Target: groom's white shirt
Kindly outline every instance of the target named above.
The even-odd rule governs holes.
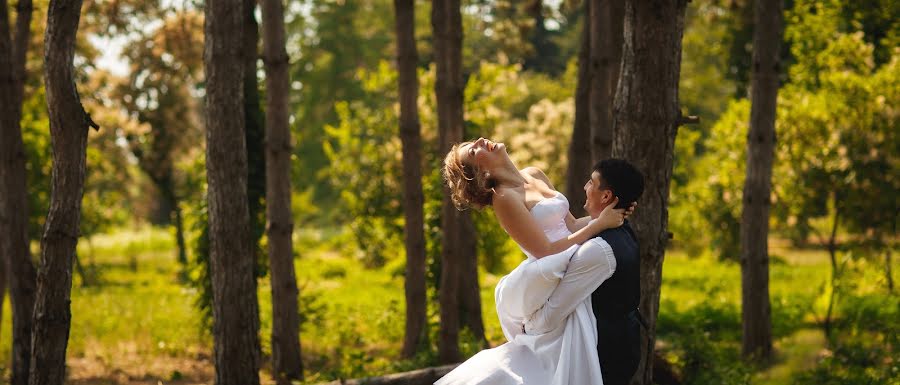
[[[580,305],[586,301],[589,308],[591,294],[604,282],[612,276],[616,268],[616,260],[611,246],[601,237],[595,237],[582,244],[571,259],[565,272],[558,285],[545,304],[525,321],[524,329],[527,334],[543,334],[563,325],[566,318]]]

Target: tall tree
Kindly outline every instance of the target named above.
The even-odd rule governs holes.
[[[743,330],[742,341],[742,351],[745,356],[765,360],[771,358],[772,344],[771,306],[769,296],[769,271],[768,238],[772,171],[775,143],[775,121],[780,63],[780,48],[783,26],[783,0],[757,0],[755,10],[751,90],[751,106],[750,129],[747,139],[747,173],[743,190],[743,207],[741,229],[742,311]]]
[[[449,189],[445,185],[442,207],[442,226],[443,233],[441,257],[440,299],[441,309],[439,356],[441,362],[457,362],[460,358],[458,341],[461,316],[465,315],[463,322],[468,325],[477,338],[483,340],[483,326],[478,325],[481,321],[480,298],[472,296],[471,287],[477,287],[477,266],[474,237],[474,226],[468,213],[456,209],[450,199]],[[432,23],[435,48],[436,75],[435,90],[438,110],[439,154],[446,154],[454,143],[462,141],[464,133],[463,110],[464,82],[462,72],[462,20],[459,0],[435,0],[432,4]]]
[[[50,0],[44,42],[44,72],[53,157],[50,206],[41,242],[41,263],[37,277],[37,291],[33,317],[32,349],[29,376],[29,385],[62,385],[65,379],[65,356],[71,321],[70,303],[72,268],[79,231],[81,204],[83,194],[88,126],[97,127],[83,109],[75,86],[73,61],[82,0]]]
[[[262,251],[260,245],[260,240],[265,230],[265,206],[264,202],[266,184],[265,149],[264,138],[265,134],[264,119],[260,104],[257,71],[257,62],[259,58],[259,37],[258,24],[255,17],[256,0],[244,0],[243,54],[244,62],[244,99],[245,129],[248,171],[247,180],[247,196],[254,257],[256,261],[256,273],[258,277],[264,276],[266,269],[265,261],[261,259]]]
[[[590,29],[590,71],[592,75],[590,79],[590,99],[591,154],[592,163],[609,157],[612,151],[613,129],[612,103],[614,99],[621,66],[621,60],[623,40],[623,24],[625,0],[606,0],[594,2],[589,8]]]
[[[577,82],[574,101],[575,107],[575,114],[572,135],[568,152],[568,160],[566,180],[566,195],[570,202],[570,209],[578,216],[585,214],[583,207],[586,199],[583,189],[584,184],[590,177],[591,171],[591,142],[587,139],[591,137],[590,114],[591,81],[592,73],[590,65],[591,45],[591,17],[584,17],[582,25],[581,47],[578,56],[578,63]],[[584,14],[589,16],[592,2],[584,1]]]
[[[669,235],[667,229],[668,214],[667,210],[669,190],[673,167],[674,143],[677,127],[682,121],[678,101],[678,91],[681,55],[681,46],[686,0],[672,0],[653,2],[630,0],[625,4],[624,39],[621,77],[615,99],[615,111],[612,156],[632,161],[644,174],[646,189],[639,202],[641,210],[634,218],[633,224],[641,246],[641,295],[640,310],[649,323],[645,332],[646,344],[642,344],[642,361],[633,380],[639,384],[651,384],[656,323],[658,311],[663,259],[666,245]]]
[[[10,383],[14,385],[27,385],[31,355],[31,329],[36,287],[36,274],[29,250],[27,180],[25,162],[25,152],[20,124],[24,90],[26,55],[29,41],[32,4],[30,0],[20,0],[17,6],[16,32],[11,36],[7,0],[0,0],[0,90],[0,162],[0,253],[2,272],[0,294],[8,285],[12,312],[12,363]]]
[[[298,289],[294,270],[292,237],[294,225],[291,209],[291,187],[290,178],[291,146],[288,105],[290,81],[288,71],[289,59],[285,47],[284,7],[281,0],[262,0],[260,4],[263,30],[264,60],[266,75],[266,200],[268,248],[272,297],[272,333],[271,338],[273,371],[279,385],[289,385],[292,380],[303,381],[303,372],[299,331]]]
[[[395,19],[397,42],[397,62],[399,82],[400,116],[400,133],[403,155],[403,190],[406,261],[405,280],[406,310],[405,335],[402,353],[404,357],[411,358],[427,340],[427,311],[425,278],[426,264],[424,229],[424,196],[422,182],[422,143],[417,106],[419,87],[417,72],[418,55],[415,43],[415,21],[414,0],[394,0]]]
[[[245,131],[244,78],[245,61],[244,30],[245,5],[242,0],[209,0],[205,7],[205,36],[204,65],[207,83],[206,104],[207,142],[206,164],[207,168],[210,266],[213,293],[214,343],[217,385],[259,385],[259,323],[254,251],[252,240],[247,195],[247,159]]]

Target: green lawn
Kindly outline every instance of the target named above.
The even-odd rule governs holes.
[[[770,286],[777,356],[774,363],[760,367],[745,366],[740,359],[740,270],[735,262],[721,262],[709,257],[692,257],[678,251],[667,252],[664,269],[658,345],[679,370],[686,383],[739,383],[770,384],[829,383],[832,373],[846,373],[847,378],[874,378],[898,385],[898,360],[896,356],[897,320],[884,320],[900,314],[900,300],[886,293],[881,265],[863,260],[850,261],[836,311],[840,331],[829,345],[818,325],[826,310],[830,267],[825,251],[774,247]],[[71,382],[87,384],[124,383],[211,383],[211,337],[202,330],[199,312],[194,308],[197,292],[178,282],[173,242],[166,230],[147,229],[98,236],[78,246],[82,264],[95,282],[85,287],[77,273],[72,294],[72,327],[68,351]],[[300,257],[296,263],[305,320],[301,336],[308,383],[402,371],[434,363],[434,351],[407,362],[396,359],[402,342],[404,311],[402,261],[394,260],[381,269],[369,270],[351,258],[343,257],[314,234],[306,234],[297,241]],[[488,339],[494,346],[504,341],[494,309],[493,289],[500,276],[481,274],[483,315]],[[270,292],[267,279],[259,280],[262,349],[268,354],[271,322]],[[6,300],[0,332],[0,353],[9,358],[10,310]],[[435,338],[437,326],[437,303],[429,302],[429,318]],[[862,337],[882,342],[880,346],[860,345]],[[478,350],[476,345],[467,342],[462,349],[470,355]],[[846,353],[850,363],[837,359]],[[521,257],[510,255],[509,265]]]

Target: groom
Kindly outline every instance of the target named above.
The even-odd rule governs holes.
[[[638,308],[640,300],[640,259],[638,239],[627,221],[622,226],[604,231],[599,234],[611,247],[615,258],[615,265],[612,275],[601,284],[591,295],[593,312],[597,318],[598,341],[598,352],[604,385],[624,385],[629,383],[636,370],[640,360],[640,328],[643,323]],[[607,159],[595,164],[590,180],[585,184],[586,202],[584,207],[591,217],[595,218],[618,197],[618,206],[623,208],[638,200],[644,189],[643,177],[639,170],[627,161],[619,159]]]

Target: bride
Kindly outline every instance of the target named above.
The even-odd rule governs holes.
[[[496,308],[507,343],[478,353],[435,383],[439,385],[464,385],[475,384],[498,385],[565,385],[602,384],[597,348],[596,320],[591,308],[590,293],[613,273],[615,262],[610,246],[600,238],[587,241],[603,230],[620,226],[633,209],[615,209],[612,203],[595,219],[585,217],[577,219],[570,213],[567,198],[556,190],[541,170],[531,167],[519,170],[508,155],[504,144],[480,138],[475,141],[456,144],[445,158],[443,173],[451,191],[453,203],[459,208],[491,206],[500,225],[529,257],[500,281],[495,290]],[[541,325],[540,330],[530,330],[532,323]]]

